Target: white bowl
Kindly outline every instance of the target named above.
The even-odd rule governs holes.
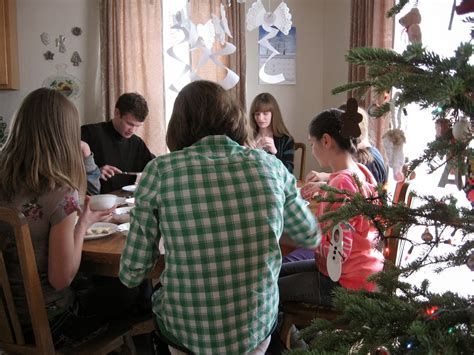
[[[117,198],[117,196],[110,194],[104,194],[100,195],[95,195],[90,197],[90,206],[91,210],[101,210],[108,209],[112,207],[116,204]]]

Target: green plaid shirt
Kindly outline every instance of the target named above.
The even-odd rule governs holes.
[[[137,286],[153,267],[159,256],[158,245],[160,238],[164,237],[165,255],[165,269],[161,277],[162,287],[152,295],[153,309],[161,325],[185,347],[198,354],[243,354],[251,351],[269,335],[277,318],[279,297],[277,281],[281,265],[280,237],[284,231],[302,246],[313,248],[320,242],[319,226],[298,192],[295,179],[278,159],[258,149],[245,148],[225,136],[208,136],[188,148],[158,157],[149,163],[145,169],[135,194],[136,207],[131,211],[131,226],[120,262],[120,280],[129,287]]]

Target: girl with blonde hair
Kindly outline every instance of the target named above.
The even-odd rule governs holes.
[[[284,123],[279,106],[275,98],[270,93],[261,93],[254,98],[250,108],[250,125],[252,129],[255,141],[255,147],[265,150],[267,153],[275,155],[278,159],[282,161],[286,168],[292,173],[294,165],[294,141]]]
[[[85,192],[86,176],[80,144],[80,126],[78,113],[75,107],[66,97],[54,90],[42,88],[30,93],[24,100],[14,118],[8,139],[0,152],[0,206],[14,208],[23,213],[28,222],[48,316],[56,345],[67,343],[67,338],[77,341],[80,336],[99,327],[90,319],[86,320],[78,318],[74,292],[69,287],[79,269],[84,238],[87,230],[92,224],[109,216],[113,209],[92,212],[89,206],[89,197],[85,197],[84,206],[79,208],[79,195]],[[31,327],[25,295],[22,286],[21,271],[13,273],[19,276],[10,279],[21,323],[27,335],[31,333]],[[7,268],[18,270],[19,266],[16,260],[16,248],[11,242],[6,251]],[[10,230],[0,223],[0,232],[8,237]]]

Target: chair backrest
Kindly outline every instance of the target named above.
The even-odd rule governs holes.
[[[28,225],[26,219],[23,214],[14,209],[0,207],[0,223],[9,225],[15,240],[27,303],[36,344],[26,344],[15,306],[4,256],[4,250],[8,236],[0,234],[0,348],[8,352],[26,354],[54,354],[55,351],[45,306],[43,294],[38,274],[35,256]]]
[[[295,154],[298,149],[301,149],[301,158],[299,166],[299,175],[298,179],[300,180],[304,180],[305,176],[305,171],[306,151],[306,147],[304,143],[299,142],[295,142],[294,144],[294,148]]]
[[[384,249],[384,255],[385,259],[390,261],[397,266],[399,266],[401,262],[401,247],[404,242],[404,240],[399,239],[399,228],[395,226],[386,230],[385,237],[386,237]],[[394,191],[392,203],[394,204],[402,204],[408,207],[410,207],[412,203],[413,195],[409,190],[410,184],[412,180],[413,182],[414,174],[407,180],[397,182]]]

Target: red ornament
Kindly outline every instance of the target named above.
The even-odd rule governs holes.
[[[384,346],[380,346],[374,351],[374,355],[390,355],[390,354],[389,350],[385,347]]]
[[[462,15],[470,12],[474,12],[474,0],[462,0],[461,4],[457,6],[456,7],[456,12],[458,15]]]
[[[435,306],[433,306],[425,310],[425,313],[429,316],[431,316],[439,310],[439,307]]]

